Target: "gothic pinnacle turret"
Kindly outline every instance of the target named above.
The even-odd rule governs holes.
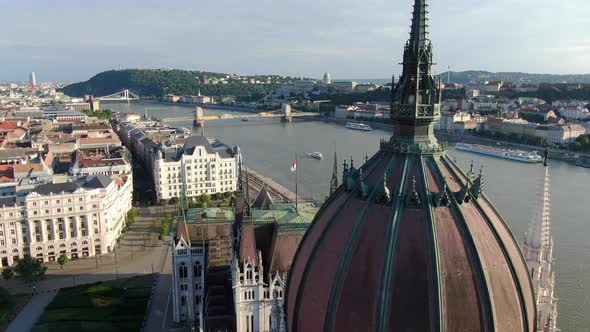
[[[536,211],[527,231],[523,247],[523,251],[531,277],[533,284],[534,291],[537,296],[537,327],[539,331],[552,332],[560,331],[557,327],[557,299],[554,295],[554,288],[555,284],[553,266],[553,242],[551,232],[550,199],[550,186],[549,167],[545,165],[545,172],[543,184],[541,188],[539,202]]]
[[[438,145],[433,133],[433,124],[440,116],[440,87],[436,86],[432,68],[433,62],[432,44],[428,37],[427,0],[415,0],[410,37],[404,48],[403,63],[403,72],[392,96],[391,115],[394,125],[394,140],[409,143]]]
[[[337,154],[335,150],[334,154],[333,171],[331,180],[330,185],[330,194],[331,194],[336,191],[336,190],[338,187],[338,179],[337,160]]]

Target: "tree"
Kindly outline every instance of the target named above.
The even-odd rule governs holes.
[[[19,260],[14,268],[14,271],[16,275],[16,278],[21,280],[27,283],[32,283],[41,280],[45,277],[45,273],[47,269],[40,260],[32,258],[29,256],[25,256],[24,258]]]
[[[203,195],[199,196],[199,201],[201,204],[203,208],[205,208],[209,206],[211,206],[212,200],[211,202],[211,197],[207,194],[201,194]]]
[[[1,287],[0,288],[0,308],[11,308],[14,304],[14,298],[5,288]]]
[[[137,212],[135,209],[132,209],[127,212],[127,217],[126,226],[128,226],[132,225],[135,221],[136,220]]]
[[[67,256],[63,254],[59,256],[57,260],[58,264],[63,268],[63,267],[69,260]]]
[[[2,275],[5,280],[8,280],[14,277],[14,271],[12,267],[7,267],[2,270]]]

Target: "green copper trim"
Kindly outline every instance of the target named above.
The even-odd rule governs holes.
[[[496,214],[499,218],[499,219],[506,229],[512,240],[517,249],[522,264],[526,267],[526,261],[518,244],[514,235],[497,209],[491,203],[487,196],[483,192],[480,198],[484,199],[491,208]],[[532,292],[533,298],[533,322],[537,322],[536,298],[533,290]],[[534,289],[531,276],[528,272],[526,274],[529,284],[530,289],[532,290]]]
[[[444,331],[444,316],[442,302],[440,267],[439,251],[437,234],[436,229],[435,217],[431,195],[432,197],[432,192],[430,188],[429,179],[426,170],[427,167],[426,163],[430,164],[435,161],[430,157],[421,157],[420,169],[424,183],[424,189],[422,194],[426,201],[429,225],[427,235],[431,246],[429,246],[431,251],[429,256],[430,260],[430,269],[433,279],[432,283],[437,297],[433,302],[434,308],[433,330]]]
[[[519,304],[523,315],[523,324],[525,328],[524,330],[527,331],[529,330],[528,318],[526,306],[524,302],[524,294],[514,267],[514,263],[512,259],[508,253],[508,251],[504,243],[500,237],[496,228],[492,223],[490,219],[484,211],[480,203],[476,199],[472,199],[475,206],[484,218],[488,226],[491,230],[496,240],[499,244],[505,259],[508,263],[509,268],[512,276],[513,281],[517,289],[518,293]],[[487,203],[491,206],[491,204]]]
[[[299,290],[297,290],[296,301],[294,309],[294,313],[295,317],[292,318],[293,324],[293,332],[299,331],[299,311],[301,304],[302,293],[309,273],[310,265],[308,261],[301,278]],[[314,244],[309,259],[311,263],[316,256],[319,244],[325,237],[328,231],[333,225],[335,220],[339,217],[342,210],[340,209],[332,216],[319,238]],[[340,186],[338,190],[332,195],[329,198],[320,209],[316,215],[314,222],[317,217],[322,216],[325,210],[341,191],[345,191],[345,186]],[[353,190],[348,196],[342,205],[343,206],[349,203],[355,197],[354,193],[358,188],[358,183]],[[300,248],[309,234],[309,230],[304,236],[300,243],[300,245],[294,257],[293,262],[297,261],[300,252]],[[374,165],[372,169],[368,172],[369,176],[382,161],[386,155],[380,152],[379,159]],[[286,307],[288,311],[287,301],[288,297],[285,301]],[[288,281],[287,285],[290,287]],[[307,332],[306,330],[301,332]]]
[[[327,318],[324,323],[324,332],[333,332],[335,315],[337,310],[337,304],[340,296],[344,281],[345,273],[348,269],[353,249],[358,242],[358,239],[363,228],[367,221],[366,216],[370,206],[375,204],[374,199],[378,191],[379,186],[377,185],[373,187],[373,188],[357,220],[345,247],[345,250],[340,260],[336,275],[336,278],[331,290],[330,297],[328,304],[328,313]],[[383,177],[386,174],[390,172],[392,165],[396,159],[392,154],[385,170],[384,175],[377,180],[377,184],[383,181]]]
[[[404,194],[407,190],[407,185],[408,181],[405,181],[408,171],[410,162],[407,155],[398,155],[399,158],[403,158],[403,166],[401,170],[400,185],[393,200],[392,209],[393,217],[388,232],[386,253],[384,257],[384,261],[381,282],[381,292],[377,300],[377,306],[378,310],[375,324],[376,328],[374,331],[387,331],[387,319],[389,311],[390,289],[391,277],[394,272],[393,265],[394,251],[396,247],[399,225],[400,212],[405,201],[405,196]]]
[[[467,252],[471,262],[476,270],[475,276],[478,293],[482,298],[480,309],[483,321],[484,331],[495,331],[495,310],[490,295],[489,282],[485,270],[481,261],[481,256],[470,231],[466,220],[457,201],[453,198],[449,207],[452,207],[459,220],[456,224],[459,231],[465,239]],[[455,178],[460,179],[450,163],[453,163],[446,154],[441,160],[444,165]],[[439,168],[437,168],[438,181],[444,181],[444,177]]]

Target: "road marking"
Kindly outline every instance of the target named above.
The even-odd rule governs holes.
[[[167,314],[170,301],[170,298],[172,291],[171,287],[169,293],[168,298],[166,304],[164,315],[162,321],[163,321],[162,325],[162,329],[163,331],[165,327]]]

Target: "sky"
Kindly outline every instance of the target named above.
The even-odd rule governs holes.
[[[408,36],[413,0],[102,0],[98,1],[74,0],[0,0],[0,81],[26,81],[30,72],[35,70],[38,81],[84,81],[100,71],[122,68],[174,68],[242,74],[275,74],[321,78],[324,72],[330,72],[333,79],[356,78],[386,78],[399,73],[403,47]],[[590,73],[590,18],[590,0],[431,0],[430,5],[430,29],[437,72],[469,70],[512,71],[535,73],[576,74]]]

